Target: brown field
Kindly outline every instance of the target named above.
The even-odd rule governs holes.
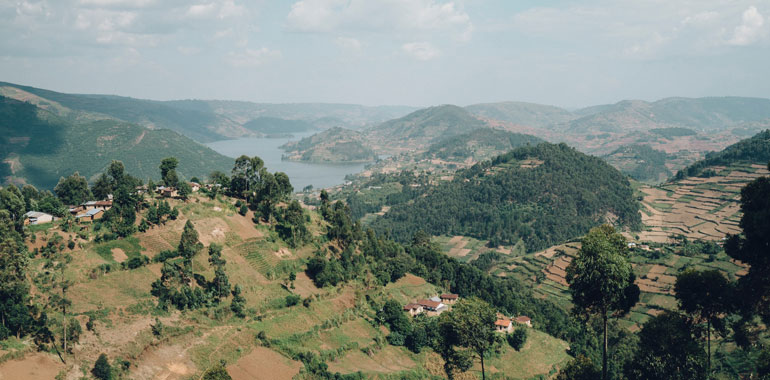
[[[43,353],[37,353],[28,355],[21,359],[11,360],[0,364],[0,380],[54,380],[59,372],[65,368],[59,359],[54,355]]]
[[[234,380],[251,380],[290,379],[298,373],[303,364],[284,357],[277,353],[267,348],[261,347],[256,347],[248,354],[242,357],[236,362],[227,367],[227,371]]]
[[[745,165],[729,168],[718,166],[710,168],[723,175],[708,178],[692,177],[656,187],[646,186],[639,188],[643,194],[642,209],[642,220],[647,229],[638,233],[640,241],[667,243],[671,234],[680,234],[692,239],[719,241],[727,234],[739,233],[740,229],[737,222],[740,216],[740,188],[753,179],[768,174],[767,168],[759,165]]]

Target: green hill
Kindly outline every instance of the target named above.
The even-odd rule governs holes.
[[[487,125],[464,109],[453,105],[444,105],[442,106],[430,107],[413,112],[401,118],[388,121],[365,131],[369,140],[375,144],[393,148],[420,148],[447,138],[462,134],[475,129],[483,128]]]
[[[635,144],[637,145],[623,146],[603,157],[606,161],[624,173],[639,181],[646,182],[658,182],[663,181],[673,174],[666,165],[668,156],[665,152],[654,149],[647,145]]]
[[[303,120],[289,120],[271,117],[259,117],[244,124],[243,127],[252,131],[259,132],[265,134],[287,134],[299,132],[305,132],[313,129],[313,125]]]
[[[290,142],[281,146],[286,152],[285,158],[291,160],[297,161],[320,162],[366,162],[375,160],[377,157],[375,153],[372,149],[364,144],[362,133],[338,127],[335,127],[302,139],[297,142]]]
[[[552,106],[521,102],[500,102],[498,103],[486,103],[467,106],[465,109],[475,115],[486,118],[508,122],[519,125],[537,127],[545,127],[566,122],[576,118],[577,116],[566,110],[558,107]]]
[[[494,159],[457,172],[453,181],[431,186],[423,186],[410,197],[395,205],[383,216],[376,219],[372,225],[376,230],[389,232],[394,238],[404,240],[410,238],[415,231],[422,230],[433,235],[465,235],[492,241],[491,245],[510,244],[523,240],[528,251],[538,250],[582,235],[592,227],[604,222],[611,222],[635,228],[640,226],[640,215],[628,180],[619,172],[600,159],[580,153],[564,144],[542,144],[535,146],[522,147]]]
[[[677,174],[676,178],[683,178],[686,176],[694,176],[709,175],[704,170],[706,167],[718,165],[724,166],[739,163],[748,163],[765,164],[770,162],[770,129],[759,133],[748,139],[742,140],[728,147],[721,151],[707,154],[705,159],[694,163],[686,168],[681,170]]]
[[[535,145],[545,141],[537,137],[490,128],[481,128],[437,142],[431,146],[425,154],[426,156],[448,160],[463,160],[469,157],[476,161],[487,159],[518,147],[526,145]]]
[[[164,129],[152,130],[133,124],[109,119],[72,123],[50,112],[31,104],[0,96],[0,156],[4,162],[0,167],[0,176],[6,181],[30,183],[41,188],[53,188],[61,176],[67,176],[76,171],[89,178],[103,171],[113,159],[123,161],[127,171],[141,178],[160,179],[158,166],[163,157],[174,156],[180,160],[178,171],[182,177],[205,176],[213,170],[226,170],[232,166],[232,160],[178,133]]]

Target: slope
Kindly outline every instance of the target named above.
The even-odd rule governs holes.
[[[364,143],[364,138],[360,132],[350,130],[338,127],[335,127],[302,139],[299,141],[286,143],[281,147],[287,153],[284,157],[290,160],[298,161],[321,162],[366,162],[375,160],[377,157],[373,150],[367,147]]]
[[[462,108],[452,105],[444,105],[418,110],[398,119],[391,120],[366,130],[365,132],[369,140],[376,150],[394,152],[424,148],[442,139],[452,137],[476,129],[485,127],[485,123],[478,119]]]
[[[465,109],[475,115],[485,119],[491,119],[508,122],[518,125],[537,127],[543,128],[569,121],[578,117],[567,110],[553,106],[522,102],[499,102],[497,103],[485,103],[466,106]]]
[[[464,160],[470,158],[474,161],[478,161],[491,158],[502,153],[524,145],[536,145],[545,141],[537,137],[490,128],[480,128],[463,134],[441,140],[431,145],[425,154],[425,156],[433,158],[439,158],[445,160]]]
[[[41,188],[52,189],[60,177],[69,175],[76,171],[88,178],[102,171],[113,160],[122,160],[128,171],[142,178],[159,179],[159,164],[163,157],[175,156],[180,160],[178,171],[182,177],[205,176],[213,170],[226,170],[231,164],[232,160],[170,130],[152,130],[136,125],[108,119],[73,124],[47,111],[33,105],[0,96],[0,157],[3,163],[0,167],[0,175],[5,181],[29,183]]]
[[[582,154],[563,144],[556,145],[544,143],[536,146],[522,147],[494,159],[457,172],[453,180],[422,188],[402,203],[394,205],[385,215],[377,218],[373,223],[375,229],[388,232],[396,239],[409,239],[415,231],[422,230],[433,235],[466,235],[489,240],[491,245],[514,244],[521,238],[529,251],[534,251],[581,235],[602,222],[611,222],[631,227],[639,227],[640,218],[630,185],[623,175],[600,159]]]

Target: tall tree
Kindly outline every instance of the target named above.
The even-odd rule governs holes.
[[[174,157],[163,158],[160,165],[161,177],[163,181],[165,186],[172,187],[176,187],[178,184],[178,177],[176,171],[179,161]]]
[[[761,177],[746,185],[741,191],[741,210],[743,214],[740,223],[742,234],[729,236],[725,246],[726,254],[751,266],[748,273],[738,281],[738,291],[741,296],[735,298],[741,301],[740,307],[745,316],[760,315],[766,324],[770,322],[770,281],[766,280],[770,277],[770,177]]]
[[[630,379],[645,380],[669,379],[674,380],[699,380],[705,378],[704,354],[702,348],[693,335],[693,328],[689,319],[677,313],[666,312],[646,322],[639,334],[639,343],[637,351],[625,371],[626,377]]]
[[[91,188],[92,193],[95,198],[100,200],[107,199],[109,194],[112,194],[114,184],[107,175],[103,173],[97,179],[94,183]]]
[[[711,330],[713,325],[719,326],[718,331],[723,331],[720,317],[729,311],[732,304],[733,288],[719,270],[696,271],[691,269],[678,274],[675,286],[675,296],[679,302],[680,310],[692,316],[697,320],[706,322],[707,342],[707,372],[709,377],[711,373]]]
[[[19,189],[15,185],[11,184],[4,188],[0,188],[0,210],[6,210],[11,221],[16,230],[21,233],[23,231],[24,219],[23,215],[25,214],[26,210],[24,197]]]
[[[198,238],[198,234],[190,220],[187,220],[178,246],[178,252],[184,260],[185,269],[189,278],[192,278],[192,259],[203,247]]]
[[[58,183],[54,189],[54,192],[59,199],[64,203],[68,205],[75,205],[80,204],[92,198],[92,195],[89,188],[88,183],[85,177],[80,176],[78,172],[76,172],[72,175],[67,177],[61,177]]]
[[[480,359],[482,374],[482,379],[485,379],[485,364],[484,357],[494,346],[497,342],[497,334],[494,329],[494,324],[496,320],[496,314],[492,306],[480,299],[474,297],[461,300],[453,306],[453,310],[439,322],[447,326],[444,330],[453,337],[445,341],[448,343],[469,349]]]
[[[640,290],[634,283],[634,277],[631,265],[626,259],[627,247],[626,239],[610,225],[603,225],[592,229],[582,240],[582,246],[576,257],[567,268],[567,274],[566,279],[570,286],[570,292],[575,306],[573,310],[583,316],[595,315],[601,318],[603,327],[602,376],[602,380],[607,380],[607,352],[608,348],[607,331],[607,322],[609,317],[625,315],[638,300]]]

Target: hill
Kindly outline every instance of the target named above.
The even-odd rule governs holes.
[[[491,158],[500,154],[525,145],[536,145],[545,141],[537,137],[490,128],[481,128],[456,136],[447,138],[431,145],[425,154],[425,156],[433,158],[439,158],[445,160],[457,160],[462,161],[470,157],[473,161],[478,161]]]
[[[465,235],[492,241],[490,245],[515,244],[522,239],[528,251],[533,251],[580,236],[601,222],[612,222],[637,229],[640,224],[638,209],[629,183],[622,174],[598,158],[585,155],[563,144],[544,144],[520,148],[456,173],[452,181],[414,188],[408,186],[406,192],[413,193],[374,221],[372,226],[379,231],[388,232],[396,239],[409,239],[415,230],[423,230],[432,235]]]
[[[466,106],[465,109],[477,116],[486,119],[491,119],[508,122],[518,125],[544,128],[569,121],[578,117],[569,111],[558,107],[531,103],[519,102],[501,102],[497,103],[485,103]]]
[[[727,166],[740,163],[759,164],[770,162],[770,128],[748,139],[742,140],[730,146],[719,152],[710,153],[706,155],[705,159],[692,164],[678,173],[676,178],[682,178],[685,176],[692,176],[711,175],[703,172],[706,167],[716,165]]]
[[[672,175],[672,173],[667,166],[668,155],[664,152],[656,150],[649,146],[636,144],[637,145],[625,146],[621,147],[609,154],[602,157],[604,159],[614,167],[638,181],[656,183],[664,181]]]
[[[364,131],[369,141],[375,146],[375,150],[382,151],[400,151],[424,148],[441,140],[468,132],[472,130],[485,127],[485,123],[476,118],[463,108],[451,105],[444,105],[418,110],[400,118],[388,121]]]
[[[759,121],[770,117],[770,99],[733,97],[710,97],[708,98],[667,98],[652,102],[648,102],[637,100],[628,100],[619,102],[613,105],[597,107],[592,107],[588,115],[571,121],[566,125],[568,131],[583,132],[591,131],[616,132],[638,129],[646,130],[656,128],[680,127],[693,129],[697,131],[721,131],[742,123]]]
[[[335,127],[302,139],[296,142],[290,142],[281,146],[286,152],[285,158],[291,160],[298,161],[321,162],[367,162],[375,160],[377,157],[373,150],[364,145],[362,133],[338,127]]]
[[[268,135],[290,134],[293,133],[309,131],[313,129],[313,125],[303,120],[289,120],[272,117],[263,116],[249,121],[242,126],[251,131],[257,132]]]
[[[128,170],[141,178],[160,179],[158,166],[163,158],[173,156],[180,160],[179,173],[185,179],[194,176],[204,177],[213,170],[226,170],[231,164],[232,160],[175,132],[163,129],[153,130],[137,125],[110,119],[72,123],[46,110],[31,104],[4,97],[0,97],[0,174],[5,182],[30,183],[40,188],[53,189],[61,176],[67,176],[78,170],[85,178],[90,178],[103,171],[113,159],[122,161]]]

